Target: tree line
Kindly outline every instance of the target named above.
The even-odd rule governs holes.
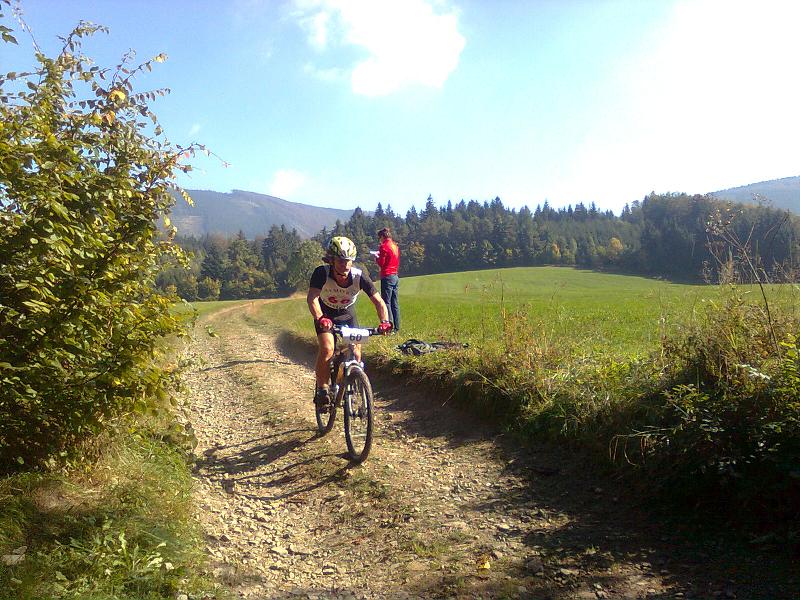
[[[420,212],[414,206],[403,216],[378,203],[371,215],[358,207],[347,222],[337,221],[330,230],[324,229],[310,239],[302,239],[296,231],[274,225],[264,236],[249,241],[243,234],[230,238],[212,234],[201,238],[178,238],[179,244],[193,256],[188,267],[164,269],[157,280],[162,289],[173,291],[186,300],[237,299],[281,295],[305,288],[311,270],[320,263],[325,242],[333,235],[347,235],[358,245],[361,266],[377,276],[376,269],[367,251],[378,247],[377,230],[389,226],[402,251],[402,274],[413,275],[517,266],[566,265],[691,281],[716,281],[736,264],[730,242],[717,235],[722,226],[746,246],[767,280],[795,282],[798,263],[800,227],[797,217],[765,205],[733,205],[705,195],[653,194],[624,207],[620,215],[581,204],[554,209],[546,202],[535,209],[508,209],[498,197],[491,201],[464,201],[438,206],[430,196]]]

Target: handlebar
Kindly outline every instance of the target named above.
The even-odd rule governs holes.
[[[350,326],[334,324],[330,332],[343,337],[346,335],[360,335],[363,337],[367,337],[377,335],[382,335],[376,327],[372,328],[350,327]]]

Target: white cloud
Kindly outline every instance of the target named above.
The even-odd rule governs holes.
[[[321,51],[330,50],[335,46],[354,47],[366,52],[367,56],[350,65],[352,90],[356,93],[368,96],[386,95],[412,85],[441,87],[457,66],[466,39],[458,32],[458,12],[454,9],[437,13],[431,0],[295,0],[297,18],[306,31],[311,45]]]
[[[306,185],[307,181],[307,177],[302,173],[298,171],[290,169],[282,169],[275,172],[269,190],[269,194],[284,199],[288,199],[299,189]]]
[[[319,68],[309,63],[304,66],[304,72],[316,78],[326,82],[336,82],[346,79],[346,72],[338,68],[331,68],[325,69]]]
[[[198,123],[193,123],[188,133],[189,138],[190,137],[194,136],[198,133],[199,133],[202,128],[202,126]]]
[[[602,200],[604,207],[642,198],[648,191],[702,193],[768,179],[796,175],[800,170],[795,144],[800,132],[797,108],[800,104],[800,82],[795,75],[800,42],[795,30],[800,18],[800,3],[772,0],[755,3],[744,0],[685,0],[677,3],[667,24],[648,38],[649,45],[627,64],[620,64],[615,80],[609,83],[608,94],[594,104],[605,117],[589,129],[580,152],[563,182],[565,196],[575,197],[583,187],[583,198]],[[592,190],[615,190],[616,198],[599,199]]]
[[[331,14],[327,12],[321,11],[312,16],[308,22],[308,27],[310,32],[309,36],[309,40],[313,46],[319,50],[324,50],[328,43],[328,31],[330,26]]]

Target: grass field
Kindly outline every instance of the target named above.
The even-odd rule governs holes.
[[[400,290],[403,334],[426,340],[444,338],[491,345],[498,342],[506,326],[527,328],[532,339],[542,335],[567,341],[579,351],[591,352],[599,351],[622,355],[639,354],[653,349],[665,328],[677,318],[685,318],[702,298],[713,294],[713,287],[675,284],[651,279],[555,267],[532,267],[433,275],[402,279]],[[358,316],[370,320],[370,307],[361,305]]]
[[[534,344],[546,338],[548,343],[569,346],[577,356],[600,353],[620,359],[644,356],[657,348],[663,335],[673,330],[676,325],[690,320],[703,303],[719,301],[721,289],[717,286],[680,284],[642,277],[602,273],[565,267],[525,267],[506,269],[473,271],[402,278],[400,285],[402,329],[400,339],[415,338],[427,341],[443,339],[463,341],[475,346],[496,349],[503,344],[509,327],[517,330],[510,336],[528,335]],[[264,310],[264,319],[273,326],[311,335],[310,319],[304,297],[267,305]],[[356,307],[361,325],[369,326],[377,324],[377,316],[370,302],[361,297]],[[769,297],[782,304],[794,304],[794,286],[774,286]],[[232,301],[191,303],[201,316],[227,305]],[[743,289],[757,302],[760,298],[760,292],[753,286]]]
[[[227,300],[225,301],[219,301],[184,303],[179,303],[174,306],[174,309],[177,314],[184,315],[190,314],[193,308],[197,312],[197,316],[200,317],[204,315],[241,301],[237,300]]]

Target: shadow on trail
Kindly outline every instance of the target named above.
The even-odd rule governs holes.
[[[228,450],[249,445],[258,442],[264,442],[267,440],[276,438],[295,433],[307,432],[311,430],[307,428],[297,428],[299,429],[285,430],[269,435],[262,436],[233,444],[226,444],[228,445],[218,444],[213,446],[204,452],[204,457],[209,457],[218,453],[222,450]]]
[[[306,439],[274,439],[278,438],[284,438],[286,434],[278,434],[254,441],[251,446],[246,443],[233,445],[229,447],[219,446],[206,453],[203,459],[196,462],[195,468],[198,471],[216,478],[228,476],[245,475],[253,473],[259,468],[274,462],[293,452],[313,439],[317,436],[311,436]],[[231,448],[240,448],[236,452],[228,453]],[[276,440],[274,441],[263,443],[271,438]]]
[[[276,343],[278,348],[281,353],[292,361],[313,370],[316,358],[316,347],[308,343],[306,343],[295,335],[282,330],[276,337]]]
[[[194,468],[200,473],[235,484],[238,495],[267,502],[297,498],[316,489],[339,483],[345,478],[350,465],[346,465],[326,476],[314,478],[313,483],[296,487],[296,483],[308,479],[305,469],[313,467],[326,458],[344,458],[342,453],[319,453],[307,458],[286,464],[276,469],[263,472],[263,468],[296,451],[320,437],[316,432],[304,439],[286,439],[264,444],[264,441],[298,433],[308,433],[309,429],[295,429],[285,431],[279,434],[228,446],[218,446],[207,451],[204,459],[197,462]],[[241,448],[237,452],[224,456],[216,455],[236,447]],[[272,489],[280,490],[280,493],[269,493]],[[265,490],[264,494],[254,492],[259,489]]]
[[[285,492],[271,495],[247,494],[249,493],[242,494],[250,498],[268,502],[280,500],[286,500],[291,502],[293,498],[298,499],[302,499],[304,495],[314,490],[335,485],[343,480],[346,476],[349,466],[343,466],[334,472],[317,479],[313,483],[298,487],[293,488]],[[271,480],[267,483],[254,483],[255,487],[261,487],[270,488],[278,486],[285,486],[293,484],[294,482],[306,478],[302,474],[294,472],[286,474],[282,477],[275,480]],[[311,459],[292,465],[292,472],[306,464],[313,464],[316,459]],[[336,456],[340,456],[333,454],[328,454],[329,457]]]
[[[231,360],[219,365],[203,368],[198,372],[204,372],[227,369],[237,366],[244,365],[265,363],[268,364],[293,364],[289,362],[270,359],[252,359],[248,360]]]
[[[537,563],[518,565],[517,576],[530,579],[539,567],[535,591],[511,593],[499,582],[486,582],[482,593],[489,597],[571,598],[602,589],[607,597],[674,598],[679,591],[686,598],[800,598],[797,564],[767,551],[759,552],[725,536],[725,532],[699,533],[696,528],[683,527],[677,514],[667,522],[658,518],[620,483],[602,472],[603,468],[565,447],[526,441],[525,447],[439,393],[375,371],[367,366],[375,390],[379,421],[388,413],[392,426],[406,436],[433,439],[452,448],[488,441],[495,442],[496,458],[506,463],[507,472],[525,481],[524,489],[497,490],[492,500],[469,506],[485,514],[516,514],[525,525],[524,530],[497,532],[496,542],[517,541],[529,549],[531,556],[543,557],[543,569]],[[277,341],[281,353],[297,363],[313,368],[315,348],[290,334],[279,334]],[[409,582],[405,590],[426,597],[438,597],[442,587],[449,585],[443,574],[426,581]],[[664,595],[648,588],[647,577],[659,579],[670,588]],[[642,574],[618,574],[615,565],[631,565]],[[632,590],[631,581],[642,586]]]
[[[342,482],[352,465],[348,464],[328,475],[313,478],[313,483],[300,486],[296,483],[308,480],[307,471],[325,459],[334,458],[347,458],[344,453],[315,452],[313,456],[304,458],[298,452],[298,460],[284,464],[272,470],[271,465],[302,449],[307,457],[309,444],[321,437],[316,429],[304,427],[283,429],[275,433],[233,444],[214,446],[205,451],[202,459],[195,462],[194,471],[223,482],[223,488],[227,485],[235,487],[237,495],[266,502],[276,501],[281,499],[290,501],[316,489]],[[264,490],[263,495],[256,490]]]
[[[430,390],[409,391],[410,387],[390,376],[371,372],[381,412],[411,413],[401,426],[408,434],[424,438],[444,440],[451,447],[491,440],[495,445],[496,458],[506,463],[506,472],[527,482],[524,488],[502,490],[487,502],[471,504],[471,508],[484,513],[518,514],[528,523],[524,531],[497,532],[497,541],[516,540],[546,557],[544,572],[549,580],[554,574],[546,565],[553,565],[557,581],[560,567],[568,569],[557,589],[551,589],[540,597],[565,598],[598,584],[614,598],[621,591],[620,582],[614,576],[598,577],[597,572],[609,572],[618,563],[634,564],[641,572],[641,598],[673,598],[680,591],[688,598],[756,598],[771,599],[800,597],[800,569],[795,558],[749,546],[726,531],[706,529],[702,531],[677,514],[661,516],[596,463],[565,446],[528,440],[524,444],[487,423]],[[669,593],[659,594],[647,587],[646,574],[658,576],[669,588]],[[521,566],[516,575],[525,577],[526,566]],[[586,576],[586,568],[594,574]]]

